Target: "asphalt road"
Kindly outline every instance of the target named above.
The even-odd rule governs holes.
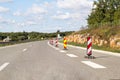
[[[31,42],[17,45],[1,48],[0,49],[0,80],[120,80],[120,56],[116,56],[105,54],[98,52],[93,52],[93,55],[97,58],[95,59],[88,59],[84,58],[84,56],[86,52],[86,50],[78,48],[70,47],[68,47],[68,50],[63,50],[63,46],[61,45],[60,44],[58,48],[53,47],[55,46],[53,45],[48,44],[48,41],[40,41],[36,42]]]

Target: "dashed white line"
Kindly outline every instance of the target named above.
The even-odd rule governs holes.
[[[4,64],[0,66],[0,71],[1,71],[10,64],[8,63],[10,62],[8,62],[4,63]]]
[[[60,52],[65,53],[67,52],[63,50],[59,50],[61,51]]]
[[[67,56],[72,57],[79,57],[73,54],[66,54]]]
[[[80,61],[83,63],[93,68],[98,69],[103,68],[107,68],[103,66],[90,61]]]
[[[27,51],[27,49],[23,49],[23,52]]]

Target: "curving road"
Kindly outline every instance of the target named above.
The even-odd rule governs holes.
[[[16,45],[2,48],[0,48],[0,80],[120,80],[120,56],[116,56],[100,53],[102,52],[93,52],[93,55],[97,58],[95,59],[85,59],[84,56],[86,52],[86,50],[74,47],[68,47],[68,50],[63,50],[63,46],[61,45],[60,44],[58,48],[56,48],[52,45],[49,44],[48,41],[38,41],[36,42],[32,42],[21,44]]]

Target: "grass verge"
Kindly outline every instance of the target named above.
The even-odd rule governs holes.
[[[93,50],[94,49],[107,51],[113,52],[120,53],[120,49],[114,49],[106,46],[102,46],[92,45]],[[68,42],[69,46],[70,45],[78,46],[86,48],[87,46],[87,44],[80,44],[73,42]],[[63,41],[60,41],[60,43],[63,43]]]

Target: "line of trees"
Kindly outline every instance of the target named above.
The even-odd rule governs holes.
[[[57,36],[57,33],[46,33],[32,32],[27,32],[23,31],[25,32],[17,32],[13,33],[15,32],[7,33],[2,33],[1,31],[0,36],[0,41],[1,41],[9,36],[9,37],[11,40],[12,41],[18,41],[31,40],[37,40],[46,39],[53,38]],[[70,31],[66,32],[59,32],[61,36],[65,36],[70,34],[74,31]]]
[[[96,0],[98,1],[94,1],[94,3],[93,8],[91,13],[88,17],[87,22],[88,20],[88,24],[90,28],[95,27],[99,27],[100,25],[104,26],[103,25],[107,26],[105,25],[110,26],[119,26],[120,24],[120,0]]]

